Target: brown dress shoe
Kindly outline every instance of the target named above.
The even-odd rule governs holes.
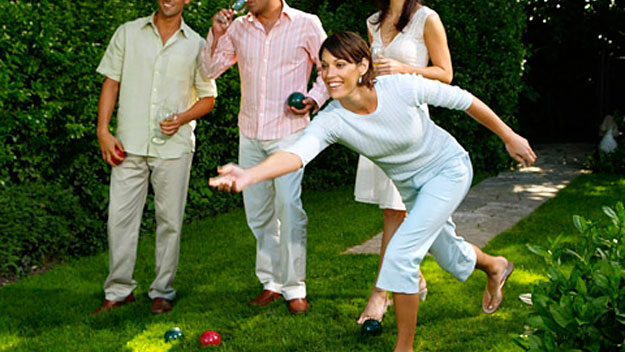
[[[134,302],[135,300],[133,293],[130,293],[128,296],[121,301],[105,300],[103,304],[98,308],[94,311],[93,310],[92,314],[97,314],[101,313],[105,311],[108,311],[114,308],[122,306],[128,303]]]
[[[151,313],[154,314],[160,314],[168,312],[172,309],[172,301],[164,298],[158,297],[154,298],[151,307]]]
[[[306,298],[297,298],[288,301],[289,305],[289,311],[293,314],[303,314],[307,312],[309,306],[308,302]]]
[[[281,293],[276,292],[269,290],[263,290],[262,292],[250,301],[250,305],[264,306],[269,304],[277,299],[282,297]]]

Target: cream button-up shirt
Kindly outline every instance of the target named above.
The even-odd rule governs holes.
[[[191,107],[199,98],[217,96],[217,90],[214,80],[205,78],[201,73],[200,53],[205,40],[182,21],[180,29],[163,45],[160,35],[155,25],[154,15],[142,18],[123,24],[116,30],[98,67],[97,72],[120,83],[119,104],[117,115],[116,136],[121,142],[126,152],[132,154],[166,159],[177,158],[195,150],[194,121],[181,126],[177,133],[160,146],[150,141],[159,128],[155,119],[161,111],[182,112]]]

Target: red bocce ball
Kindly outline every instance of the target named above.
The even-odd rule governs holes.
[[[113,163],[117,166],[117,165],[121,164],[121,163],[125,157],[125,155],[123,151],[116,147],[115,150],[116,156],[121,160],[118,160],[114,158],[112,158]]]
[[[221,343],[221,338],[219,334],[215,331],[210,330],[206,330],[200,337],[200,344],[204,346],[215,345],[220,345]]]

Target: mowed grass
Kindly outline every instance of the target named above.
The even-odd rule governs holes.
[[[229,351],[391,351],[397,334],[393,307],[385,316],[382,336],[364,339],[355,321],[364,307],[375,276],[378,259],[377,255],[340,255],[343,251],[370,238],[382,229],[381,213],[377,207],[353,202],[351,186],[330,192],[305,192],[303,199],[309,217],[307,285],[311,309],[305,316],[291,316],[283,300],[266,307],[250,307],[247,302],[262,289],[254,274],[255,240],[247,228],[243,211],[238,211],[186,225],[183,232],[180,264],[175,284],[178,295],[173,312],[158,316],[149,314],[150,301],[146,293],[153,277],[154,241],[149,236],[140,242],[135,278],[138,282],[135,303],[98,316],[88,315],[103,301],[102,284],[108,272],[108,257],[106,253],[58,266],[44,275],[34,276],[0,289],[0,351],[202,351],[197,338],[207,329],[219,331],[224,342],[214,350]],[[531,308],[517,298],[519,294],[529,292],[532,284],[545,279],[540,259],[527,250],[526,243],[546,243],[547,239],[563,232],[575,236],[570,216],[576,213],[592,219],[603,219],[600,207],[625,200],[625,181],[621,175],[590,175],[579,176],[564,190],[514,227],[496,237],[484,248],[488,253],[506,256],[516,264],[516,270],[507,283],[503,306],[493,316],[481,313],[481,298],[485,283],[485,275],[477,271],[463,284],[439,268],[431,257],[426,258],[422,267],[428,281],[428,300],[421,305],[415,343],[418,351],[521,351],[511,340],[524,332],[525,319]],[[187,337],[181,342],[165,343],[163,337],[166,329],[179,326]]]

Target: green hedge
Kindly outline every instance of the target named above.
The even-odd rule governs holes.
[[[436,0],[427,3],[439,13],[446,28],[454,69],[454,78],[452,83],[467,89],[486,103],[507,123],[516,128],[518,123],[515,115],[518,111],[518,96],[523,88],[523,61],[527,51],[521,39],[525,29],[526,18],[523,7],[517,1],[493,0],[487,2],[449,1]],[[475,169],[493,172],[510,165],[511,161],[503,145],[496,136],[464,114],[447,110],[433,109],[431,115],[434,120],[451,133],[470,152],[473,164]]]
[[[156,1],[132,1],[14,0],[0,2],[0,22],[2,26],[0,45],[0,126],[0,187],[31,183],[48,183],[71,189],[80,200],[79,211],[87,211],[101,224],[91,235],[95,242],[105,243],[106,237],[104,227],[108,198],[109,167],[101,161],[95,133],[98,97],[103,78],[94,71],[115,29],[122,23],[148,14],[156,8]],[[429,4],[440,13],[447,28],[456,73],[454,81],[483,99],[508,121],[514,123],[513,115],[517,107],[517,94],[521,87],[521,63],[525,50],[519,40],[525,24],[521,6],[502,0],[493,0],[484,5],[438,1]],[[238,73],[234,67],[217,81],[220,94],[213,113],[199,121],[196,131],[198,144],[194,162],[187,209],[187,219],[194,219],[226,211],[241,205],[240,196],[214,192],[207,185],[207,176],[214,174],[217,165],[237,159],[237,132],[236,121],[240,97]],[[509,164],[501,144],[483,128],[461,114],[435,110],[431,113],[436,121],[452,132],[465,147],[471,151],[477,169],[497,170]],[[328,33],[348,29],[366,35],[365,18],[375,10],[374,3],[300,0],[288,2],[293,6],[319,15]],[[306,169],[304,188],[328,189],[341,184],[353,184],[357,156],[341,147],[333,147],[326,151]],[[192,1],[185,10],[185,21],[203,36],[209,30],[211,17],[216,10],[227,5],[224,1]],[[146,212],[145,225],[152,224],[152,212]]]
[[[0,274],[21,274],[28,268],[41,265],[59,258],[64,258],[97,251],[104,247],[100,237],[93,234],[103,231],[102,223],[94,214],[89,212],[81,206],[79,198],[73,194],[72,190],[59,185],[36,183],[25,184],[5,187],[0,194],[0,232],[2,236],[0,243]]]

